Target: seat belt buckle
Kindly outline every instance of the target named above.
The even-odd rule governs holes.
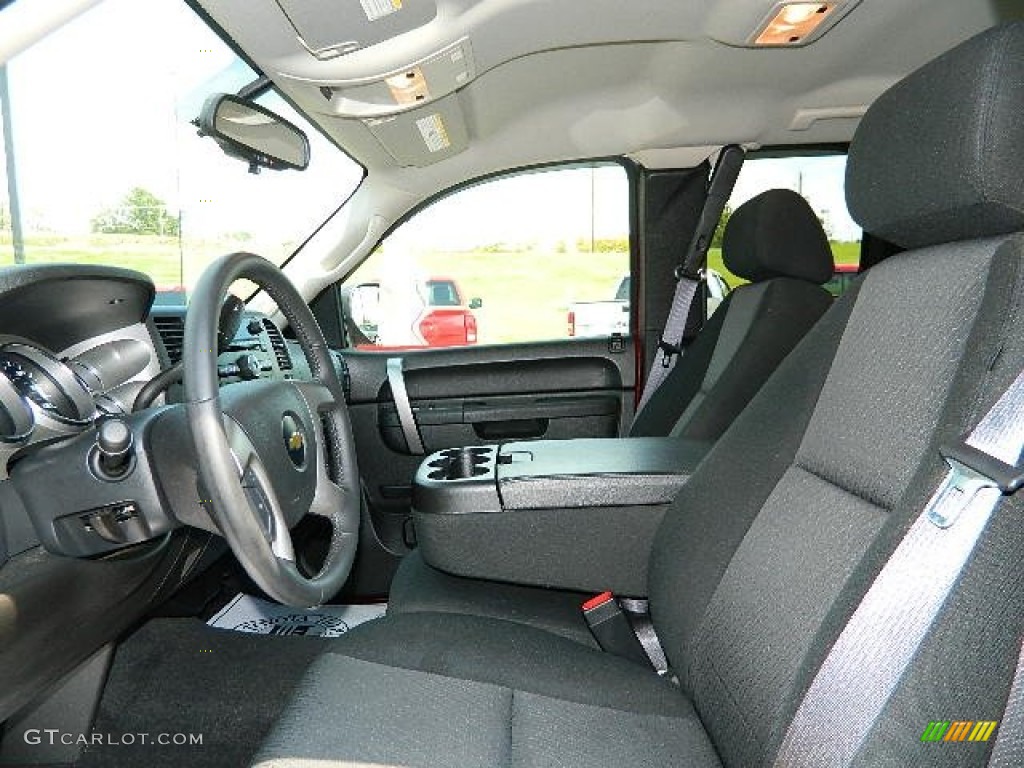
[[[636,635],[627,615],[611,592],[605,592],[588,599],[582,606],[583,616],[595,640],[603,651],[632,660],[645,665],[651,664],[648,656]]]
[[[987,488],[998,489],[1002,495],[1011,495],[1024,486],[1024,464],[1010,465],[971,445],[964,440],[954,445],[945,445],[940,448],[940,454],[950,467],[950,472],[945,481],[928,506],[928,520],[940,528],[948,528],[952,526],[980,490]]]

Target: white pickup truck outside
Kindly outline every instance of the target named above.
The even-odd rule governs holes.
[[[629,275],[624,275],[620,281],[613,299],[604,301],[576,302],[570,304],[567,317],[568,335],[574,337],[608,336],[616,334],[629,335],[630,313],[630,297],[631,281]],[[721,274],[714,270],[708,269],[706,283],[708,292],[707,305],[709,318],[728,294],[731,289]]]

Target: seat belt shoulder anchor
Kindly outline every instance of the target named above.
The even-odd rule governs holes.
[[[680,263],[674,270],[673,274],[676,282],[685,278],[694,282],[700,282],[704,279],[705,273],[704,269],[700,266],[693,268],[687,268],[686,264]]]
[[[659,340],[658,348],[663,352],[662,361],[662,366],[666,368],[671,367],[674,356],[681,354],[682,350],[681,345],[672,344],[663,339]]]

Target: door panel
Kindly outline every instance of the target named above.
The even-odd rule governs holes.
[[[491,441],[532,439],[553,439],[587,436],[610,436],[616,434],[621,403],[618,392],[609,389],[605,394],[569,395],[501,395],[484,398],[453,398],[440,400],[412,399],[413,412],[427,453],[451,446]],[[409,454],[395,404],[390,399],[390,392],[385,388],[385,400],[377,404],[377,423],[382,441],[391,451]]]
[[[631,339],[617,339],[612,352],[608,339],[578,339],[540,343],[387,353],[345,351],[352,386],[350,408],[363,481],[377,538],[391,552],[403,555],[411,541],[410,522],[411,482],[424,456],[409,453],[387,378],[386,368],[389,357],[403,356],[406,386],[426,452],[467,445],[496,444],[509,440],[614,437],[633,415],[634,351]]]

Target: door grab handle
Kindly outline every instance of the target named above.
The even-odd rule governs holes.
[[[424,454],[425,450],[410,402],[405,382],[403,370],[404,360],[400,357],[388,358],[386,365],[387,377],[403,434],[410,453],[416,455]]]

